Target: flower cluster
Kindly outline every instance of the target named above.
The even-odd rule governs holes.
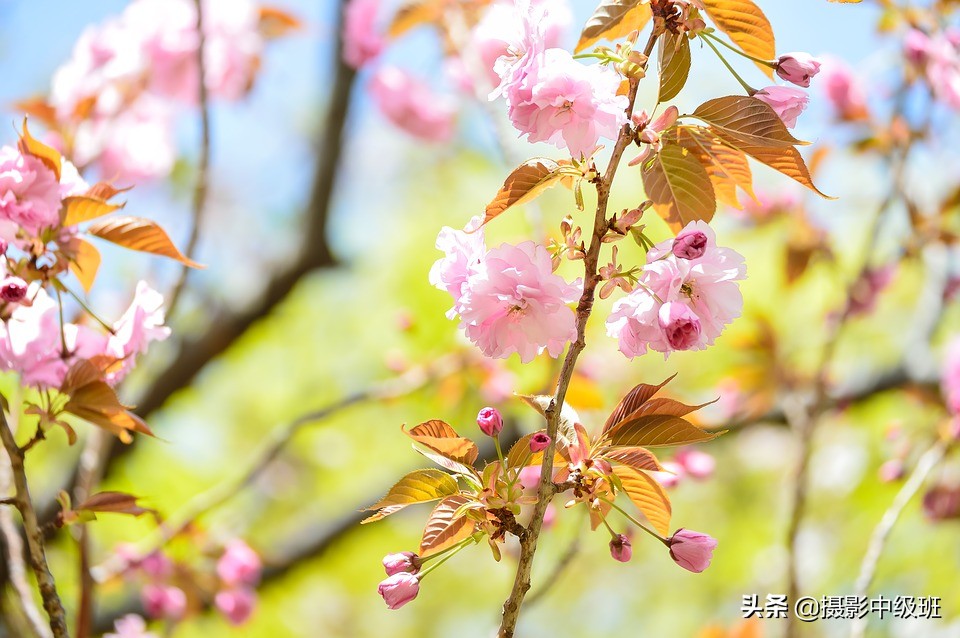
[[[713,343],[727,324],[740,315],[743,299],[736,282],[746,277],[744,258],[734,250],[716,246],[714,231],[704,222],[691,222],[675,238],[659,243],[650,250],[636,289],[615,304],[607,322],[607,334],[618,339],[620,351],[630,358],[642,355],[650,349],[667,354],[677,350],[700,350]]]
[[[452,295],[455,303],[448,316],[460,315],[460,325],[467,337],[488,357],[503,358],[517,352],[522,362],[526,363],[545,350],[551,357],[558,357],[568,342],[576,337],[575,314],[568,305],[577,300],[581,291],[580,280],[568,283],[554,273],[550,253],[544,246],[529,241],[516,245],[505,244],[488,250],[485,245],[479,218],[474,218],[462,232],[445,226],[437,238],[437,248],[446,254],[436,262],[430,272],[430,283]]]
[[[948,28],[942,32],[930,35],[918,29],[909,30],[904,39],[904,55],[911,64],[922,73],[931,89],[939,100],[953,109],[960,109],[960,29]]]

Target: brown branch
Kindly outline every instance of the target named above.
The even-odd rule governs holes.
[[[607,210],[612,184],[624,152],[635,136],[630,122],[639,84],[638,79],[632,78],[629,83],[627,121],[617,139],[606,171],[596,183],[598,198],[591,241],[584,260],[584,289],[577,306],[576,317],[577,338],[569,347],[558,379],[556,391],[550,405],[546,410],[547,430],[550,441],[544,453],[538,490],[538,499],[534,507],[527,534],[521,541],[516,576],[509,596],[504,603],[499,638],[513,638],[525,596],[530,588],[532,566],[546,509],[555,492],[555,486],[552,482],[553,460],[558,430],[560,414],[578,357],[585,347],[586,326],[593,307],[595,290],[599,282],[598,267],[600,249],[607,230]],[[648,58],[661,32],[656,20],[643,53]]]
[[[49,618],[49,624],[54,638],[63,638],[69,636],[66,623],[65,612],[56,589],[55,581],[47,563],[44,546],[44,540],[30,495],[24,465],[23,451],[19,447],[7,422],[5,414],[0,409],[0,439],[9,457],[12,476],[16,493],[16,506],[21,513],[28,547],[30,563],[36,577],[45,610]]]

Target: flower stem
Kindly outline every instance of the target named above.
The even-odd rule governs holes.
[[[741,56],[759,64],[772,68],[776,68],[777,65],[775,61],[762,59],[751,55],[731,45],[724,40],[708,32],[702,32],[699,34],[703,37],[708,38],[720,44]]]
[[[736,79],[746,91],[748,95],[752,95],[757,91],[743,80],[743,79],[725,58],[713,42],[711,38],[703,38],[703,40],[716,54],[724,65]]]
[[[602,500],[615,509],[633,523],[647,533],[666,545],[669,546],[669,541],[654,531],[650,529],[630,514],[616,504],[614,501],[603,498]]]
[[[471,536],[456,544],[431,556],[421,559],[424,561],[443,556],[440,560],[432,564],[427,568],[423,570],[418,574],[418,578],[422,580],[426,575],[440,567],[445,562],[451,558],[470,543],[478,542]]]

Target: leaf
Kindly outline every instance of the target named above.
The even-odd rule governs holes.
[[[479,450],[474,442],[457,434],[452,427],[440,420],[431,420],[417,426],[408,431],[401,429],[416,442],[443,456],[460,464],[472,466],[479,454]]]
[[[396,38],[417,26],[424,24],[429,24],[438,22],[442,16],[443,3],[436,0],[428,0],[420,2],[411,2],[399,8],[386,32],[390,38]]]
[[[638,384],[628,392],[618,404],[606,421],[601,433],[605,433],[639,408],[658,392],[661,389],[677,376],[674,374],[659,384],[658,385],[642,384]]]
[[[258,29],[263,36],[268,39],[272,39],[284,36],[291,32],[300,30],[303,26],[302,21],[296,16],[279,7],[262,5],[259,7],[258,24]]]
[[[96,278],[101,261],[100,254],[96,247],[81,238],[76,238],[72,245],[75,250],[75,254],[69,265],[70,270],[76,277],[81,284],[85,292],[89,293]]]
[[[145,513],[156,512],[151,509],[142,507],[137,504],[138,497],[125,493],[113,491],[96,493],[76,507],[76,511],[87,511],[101,513],[110,513],[127,514],[137,517]]]
[[[92,224],[87,230],[88,233],[129,249],[164,256],[175,260],[189,267],[196,268],[204,267],[183,255],[175,246],[165,231],[155,222],[145,219],[127,216],[121,216]]]
[[[360,521],[361,525],[381,520],[394,513],[401,510],[407,506],[405,505],[396,505],[383,508],[374,514]]]
[[[462,507],[468,503],[472,498],[463,494],[459,494],[443,499],[434,509],[426,523],[418,554],[423,558],[437,553],[452,546],[471,535],[476,525],[471,519],[464,517],[455,517],[455,513]]]
[[[722,136],[724,142],[746,153],[755,159],[803,185],[826,199],[837,199],[825,194],[816,187],[802,156],[797,149],[792,147],[774,148],[759,146],[752,146],[740,144],[737,140],[732,140]]]
[[[740,140],[745,144],[753,146],[784,147],[807,144],[792,135],[772,107],[755,97],[734,95],[711,99],[697,107],[692,115],[712,125],[710,129],[726,138]]]
[[[476,468],[453,460],[441,454],[428,449],[423,449],[415,445],[414,450],[442,467],[452,472],[472,476],[477,476]]]
[[[505,460],[507,470],[531,466],[541,466],[543,458],[543,451],[534,453],[530,451],[530,441],[534,434],[542,433],[546,434],[546,430],[540,430],[539,432],[528,434],[520,438],[510,449]],[[554,467],[559,467],[566,466],[569,462],[569,458],[566,454],[566,448],[562,446],[555,446]]]
[[[625,448],[617,448],[603,454],[602,457],[611,461],[632,467],[637,470],[658,471],[663,471],[663,467],[659,463],[655,455],[647,449],[640,447],[629,447]]]
[[[659,483],[644,472],[636,470],[629,466],[619,465],[613,467],[613,471],[622,483],[622,489],[648,520],[657,532],[667,537],[670,533],[670,521],[672,510],[669,498]]]
[[[85,196],[71,196],[63,199],[63,207],[61,211],[64,226],[71,226],[103,216],[122,208],[125,204],[111,204],[101,199]]]
[[[684,86],[687,80],[691,65],[691,56],[689,40],[682,34],[675,34],[668,32],[660,39],[659,48],[659,58],[660,70],[658,103],[667,102],[677,96]]]
[[[752,173],[746,155],[742,152],[725,144],[704,128],[683,126],[675,129],[676,141],[696,156],[707,172],[714,189],[718,201],[738,209],[742,208],[737,192],[737,186],[753,199],[756,199],[752,184]]]
[[[131,431],[154,436],[144,421],[134,414],[128,411],[128,407],[121,403],[114,389],[103,380],[103,371],[88,360],[79,360],[69,369],[59,391],[70,396],[63,410],[111,432],[123,442],[128,443],[132,440]]]
[[[647,415],[660,415],[682,417],[702,408],[716,401],[716,400],[704,404],[696,405],[688,405],[674,399],[668,398],[653,398],[645,403],[624,419],[632,419]]]
[[[54,172],[57,181],[60,181],[62,158],[60,152],[55,149],[40,142],[31,136],[27,124],[27,118],[24,116],[22,132],[18,142],[18,147],[22,154],[28,154],[34,156]]]
[[[683,418],[667,415],[640,415],[635,418],[626,418],[603,435],[597,446],[622,447],[658,447],[675,446],[712,440],[723,432],[713,433],[702,430]]]
[[[397,511],[401,508],[409,505],[437,500],[457,493],[459,489],[456,479],[441,470],[431,469],[421,469],[409,473],[391,487],[387,494],[376,503],[361,511],[380,510],[387,508],[393,508],[390,513]]]
[[[546,158],[533,158],[523,163],[511,172],[493,200],[487,205],[483,222],[485,224],[498,216],[511,207],[533,199],[546,189],[556,184],[559,179],[576,170],[571,167],[561,165],[556,161]]]
[[[664,144],[661,150],[643,164],[641,171],[644,186],[647,196],[653,203],[654,210],[676,231],[695,220],[710,221],[716,209],[716,201],[714,191],[708,174],[695,156],[687,150],[676,144]]]
[[[615,40],[623,37],[635,30],[642,30],[652,17],[651,9],[647,0],[603,0],[586,23],[575,49],[577,54],[603,38],[610,40]]]
[[[58,122],[56,108],[49,103],[44,97],[34,97],[16,101],[11,106],[11,110],[23,113],[28,116],[36,119],[49,128],[56,129]]]
[[[579,422],[580,418],[577,412],[567,403],[565,402],[560,412],[558,426],[558,436],[568,445],[576,445],[577,437],[575,430],[575,424]],[[519,398],[539,412],[545,419],[547,410],[555,398],[550,395],[519,395]]]
[[[776,48],[774,34],[768,19],[757,5],[750,0],[703,0],[706,12],[717,28],[726,33],[741,50],[750,55],[763,60],[773,60],[776,56]],[[757,65],[768,77],[773,78],[773,68],[757,63]]]

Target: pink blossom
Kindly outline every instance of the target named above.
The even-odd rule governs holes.
[[[710,454],[691,448],[682,448],[675,453],[674,457],[674,461],[678,463],[684,468],[685,472],[695,479],[702,480],[711,476],[715,470],[716,464],[715,460]]]
[[[681,481],[686,473],[685,469],[681,464],[671,461],[664,461],[661,465],[665,471],[651,472],[655,479],[665,488],[672,488],[677,486]]]
[[[436,240],[436,248],[444,252],[445,256],[433,264],[429,276],[430,283],[439,289],[447,291],[454,299],[455,305],[461,297],[462,289],[473,269],[479,266],[486,252],[483,229],[480,225],[482,219],[478,216],[472,218],[462,232],[443,226]],[[455,306],[446,313],[451,320],[456,314]],[[475,232],[467,232],[475,228]]]
[[[948,410],[955,415],[960,415],[960,336],[954,338],[947,348],[942,370],[941,383],[941,390]]]
[[[536,489],[540,482],[541,470],[541,466],[538,465],[534,466],[527,466],[521,469],[518,475],[519,482],[524,489]]]
[[[752,96],[770,105],[788,128],[793,128],[796,124],[798,116],[807,108],[809,98],[805,92],[795,88],[773,85],[755,92]]]
[[[851,316],[867,314],[873,311],[880,295],[891,283],[897,271],[896,264],[892,262],[883,266],[867,268],[854,283],[849,301]]]
[[[0,220],[7,220],[19,226],[32,235],[37,235],[42,228],[56,226],[59,222],[59,213],[61,205],[60,188],[55,173],[37,157],[22,154],[13,147],[6,146],[0,149]]]
[[[516,246],[505,244],[488,252],[480,265],[467,281],[456,307],[466,336],[488,357],[505,358],[516,351],[523,363],[528,363],[545,350],[553,357],[559,357],[568,342],[576,337],[575,316],[569,305],[580,296],[581,286],[579,280],[570,285],[553,273],[549,251],[544,246],[528,241]]]
[[[246,543],[240,539],[234,539],[227,544],[224,551],[217,564],[217,574],[224,583],[230,586],[245,585],[256,585],[260,578],[262,564],[259,555]]]
[[[882,464],[878,470],[878,474],[881,481],[885,483],[890,483],[902,479],[905,474],[905,469],[903,461],[899,459],[890,459]]]
[[[823,65],[822,85],[839,118],[845,121],[852,121],[866,119],[868,115],[865,92],[861,82],[847,65],[839,60],[832,59]]]
[[[903,48],[904,54],[908,61],[917,66],[922,66],[926,61],[932,45],[930,37],[924,32],[914,28],[910,28],[904,37]]]
[[[678,258],[689,260],[697,259],[703,256],[706,251],[708,239],[705,233],[695,228],[687,232],[681,231],[674,240],[670,251]]]
[[[499,79],[499,83],[490,95],[491,100],[505,95],[510,101],[509,94],[517,89],[535,58],[547,48],[544,28],[548,23],[543,14],[551,3],[547,2],[536,2],[532,0],[515,0],[513,10],[508,16],[506,11],[495,13],[492,19],[497,20],[502,25],[513,25],[503,33],[506,44],[506,52],[494,60],[493,69]],[[484,38],[481,33],[481,46],[484,39],[489,43],[483,48],[489,48],[491,37]],[[493,46],[498,50],[500,45],[494,42]],[[482,48],[481,56],[485,55]]]
[[[118,382],[133,368],[136,355],[147,352],[150,342],[166,340],[170,333],[170,329],[164,325],[163,298],[161,294],[153,289],[144,281],[140,281],[137,286],[134,299],[125,313],[113,326],[114,332],[109,338],[108,349],[110,355],[123,361],[121,368],[110,377],[111,382]]]
[[[0,369],[17,371],[24,385],[46,388],[60,386],[69,367],[63,355],[58,308],[56,302],[42,289],[34,288],[27,293],[33,302],[29,305],[18,305],[8,319],[0,325]]]
[[[544,516],[541,529],[548,530],[553,527],[556,522],[557,514],[557,509],[553,503],[549,503],[544,512]]]
[[[632,557],[632,545],[629,538],[622,534],[617,534],[609,543],[610,552],[614,560],[621,562],[629,562]]]
[[[960,110],[960,52],[957,44],[944,35],[940,36],[930,41],[926,71],[928,82],[937,98],[952,108]]]
[[[9,303],[19,303],[24,299],[27,293],[27,284],[21,277],[9,276],[0,281],[0,300]]]
[[[809,87],[811,78],[819,72],[821,65],[820,61],[808,53],[798,52],[783,55],[778,58],[776,67],[776,71],[780,78],[795,85],[803,87]]]
[[[713,551],[717,545],[717,541],[709,535],[681,528],[669,539],[670,555],[677,564],[691,572],[698,573],[702,572],[710,565]]]
[[[382,562],[388,577],[395,574],[404,572],[414,574],[418,573],[422,564],[417,554],[407,551],[398,553],[390,554],[384,557]]]
[[[173,573],[173,565],[169,558],[160,549],[152,552],[139,561],[139,566],[145,574],[155,579],[160,579],[165,578]]]
[[[477,423],[483,433],[488,436],[495,437],[503,430],[503,418],[499,411],[495,408],[489,407],[485,407],[478,412]]]
[[[533,453],[537,453],[543,451],[549,446],[551,439],[545,432],[537,432],[531,436],[529,443],[530,451]]]
[[[453,101],[448,97],[435,94],[426,84],[396,66],[385,66],[378,69],[370,81],[370,92],[381,113],[393,124],[417,138],[432,142],[445,142],[453,136],[455,108]]]
[[[598,65],[583,65],[576,61],[569,52],[563,49],[548,49],[531,61],[522,78],[508,88],[509,116],[514,126],[532,142],[544,141],[569,150],[574,158],[591,157],[601,137],[611,139],[617,136],[626,119],[627,96],[617,95],[621,77],[612,69]]]
[[[701,324],[696,314],[684,302],[666,302],[660,307],[659,314],[660,327],[663,331],[672,350],[683,350],[700,349],[704,348]]]
[[[147,584],[140,593],[146,614],[152,618],[162,618],[174,620],[178,620],[182,618],[186,610],[186,594],[177,587]]]
[[[244,624],[254,612],[257,602],[257,594],[252,588],[239,588],[219,591],[215,596],[214,603],[216,607],[227,619],[230,623],[236,626]]]
[[[104,634],[104,638],[158,638],[156,634],[147,631],[147,626],[145,620],[140,616],[133,614],[129,614],[116,620],[113,633],[108,633]]]
[[[419,579],[415,576],[408,573],[402,572],[393,575],[382,581],[378,587],[378,592],[383,598],[389,609],[398,609],[416,598],[419,591]]]
[[[358,69],[379,55],[385,44],[384,39],[376,25],[380,0],[351,0],[344,10],[343,57],[346,63],[354,69]]]

